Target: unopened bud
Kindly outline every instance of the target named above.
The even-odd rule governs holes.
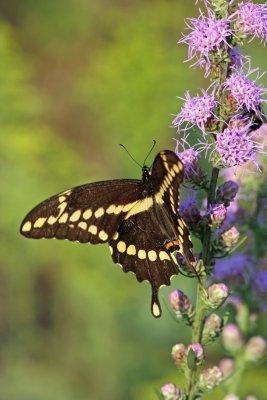
[[[204,343],[206,344],[218,337],[222,329],[223,325],[223,320],[217,314],[213,313],[209,315],[205,321],[203,331],[202,338]]]
[[[197,343],[192,343],[194,344],[189,345],[187,349],[187,362],[190,369],[195,369],[195,368],[203,363],[205,359],[205,356],[204,349],[201,344]]]
[[[220,240],[223,245],[226,249],[230,249],[234,247],[238,242],[240,237],[240,234],[238,230],[233,226],[233,227],[222,233]]]
[[[220,307],[229,296],[230,292],[229,293],[229,289],[225,284],[221,283],[216,283],[218,284],[213,284],[207,288],[206,292],[204,295],[204,300],[207,306],[208,306],[213,309]]]
[[[215,204],[210,206],[207,214],[209,226],[214,229],[220,228],[222,225],[226,217],[227,212],[226,208],[223,203],[218,203],[220,204]]]
[[[185,363],[187,356],[187,349],[185,345],[183,344],[176,344],[176,345],[172,347],[171,355],[175,362],[176,366],[183,366],[184,362]]]
[[[239,187],[239,186],[236,182],[229,180],[221,185],[217,190],[216,198],[218,202],[223,202],[225,206],[229,206],[230,202],[233,201],[238,191]]]
[[[231,323],[231,324],[226,325],[224,329],[223,328],[222,337],[224,346],[229,352],[234,353],[241,349],[241,348],[243,344],[243,339],[242,334],[240,330],[237,325]]]
[[[202,217],[201,216],[199,209],[197,207],[197,202],[195,197],[191,196],[188,196],[181,204],[179,210],[182,217],[186,224],[189,228],[193,228],[200,222]]]
[[[253,395],[250,395],[246,397],[245,400],[258,400],[258,398]]]
[[[193,308],[192,303],[188,296],[186,296],[183,292],[178,289],[170,293],[169,297],[169,301],[170,305],[175,312],[177,319],[182,319],[186,320],[186,322],[190,324],[192,323],[193,315]]]
[[[164,400],[184,400],[185,397],[184,392],[184,391],[176,386],[176,385],[169,383],[170,384],[166,384],[161,388],[161,392]]]
[[[206,174],[202,169],[200,165],[199,166],[200,153],[193,149],[187,149],[182,152],[177,154],[181,160],[184,166],[184,171],[185,181],[186,181],[196,186],[201,186],[205,185],[207,179]]]
[[[223,374],[219,367],[215,366],[214,367],[202,370],[202,371],[199,376],[198,388],[203,392],[211,390],[217,386],[222,382],[223,378]]]
[[[256,362],[261,359],[264,355],[266,351],[266,342],[264,338],[260,336],[254,336],[249,339],[246,345],[245,350],[245,357],[247,361]]]
[[[234,371],[235,367],[235,363],[234,363],[233,359],[227,358],[223,358],[219,363],[219,367],[221,370],[225,378],[231,376]]]

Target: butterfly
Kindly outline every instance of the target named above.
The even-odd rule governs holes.
[[[24,219],[20,228],[21,234],[28,238],[54,238],[93,244],[108,243],[114,263],[120,264],[124,272],[133,271],[139,282],[146,280],[150,282],[152,290],[151,310],[154,317],[158,317],[162,314],[158,294],[159,288],[163,285],[170,285],[170,280],[173,275],[177,275],[179,271],[176,254],[182,255],[189,270],[194,271],[194,257],[192,253],[192,244],[188,229],[178,212],[179,202],[179,193],[184,174],[183,164],[173,151],[165,150],[157,154],[151,168],[145,165],[142,168],[142,180],[126,179],[110,180],[87,184],[70,189],[53,196],[36,206]]]

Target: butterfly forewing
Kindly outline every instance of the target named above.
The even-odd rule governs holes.
[[[114,180],[95,183],[81,186],[68,190],[50,198],[40,204],[31,211],[25,218],[21,226],[21,233],[25,236],[31,238],[55,238],[94,244],[106,242],[111,239],[121,223],[124,217],[140,198],[142,192],[141,181],[135,180]]]

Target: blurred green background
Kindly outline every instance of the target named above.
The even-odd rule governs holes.
[[[117,144],[124,143],[141,164],[154,138],[158,141],[156,151],[166,148],[174,149],[175,131],[169,128],[173,114],[178,112],[181,102],[175,98],[190,88],[194,94],[200,86],[208,87],[200,72],[189,68],[183,61],[186,57],[186,48],[175,45],[184,26],[183,19],[194,12],[194,1],[168,0],[144,1],[102,0],[95,1],[77,0],[0,0],[0,147],[1,181],[0,204],[1,210],[0,289],[0,400],[125,400],[156,399],[155,389],[167,382],[179,380],[170,357],[171,346],[178,342],[188,342],[188,331],[175,323],[164,306],[162,319],[156,320],[150,315],[150,288],[146,283],[138,284],[134,276],[123,274],[118,266],[113,265],[107,246],[92,246],[60,241],[31,241],[19,236],[18,230],[22,218],[34,205],[53,194],[80,184],[102,179],[140,177],[141,171]],[[267,398],[267,390],[262,384],[267,378],[267,373],[263,366],[248,372],[241,393],[253,392],[263,399]],[[162,298],[178,286],[188,294],[194,294],[195,281],[175,277],[172,282],[172,287],[161,289]],[[256,43],[250,46],[255,65],[266,67],[267,55]],[[209,350],[211,363],[217,363],[221,356],[219,347],[211,346]],[[222,392],[218,391],[208,398],[222,399]]]

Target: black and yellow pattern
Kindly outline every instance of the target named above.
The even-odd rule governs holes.
[[[178,212],[179,200],[179,190],[184,174],[182,163],[173,151],[161,151],[156,157],[151,170],[144,165],[142,180],[113,180],[94,183],[81,186],[63,192],[46,200],[33,209],[25,218],[21,225],[20,233],[29,238],[56,238],[95,244],[109,242],[112,257],[114,262],[120,264],[125,272],[131,271],[135,273],[138,281],[148,280],[152,287],[152,312],[155,317],[161,316],[161,310],[158,298],[158,290],[163,285],[169,285],[172,276],[178,274],[178,268],[172,253],[176,251],[182,254],[189,269],[194,270],[191,264],[194,260],[191,250],[192,245],[187,227]]]

